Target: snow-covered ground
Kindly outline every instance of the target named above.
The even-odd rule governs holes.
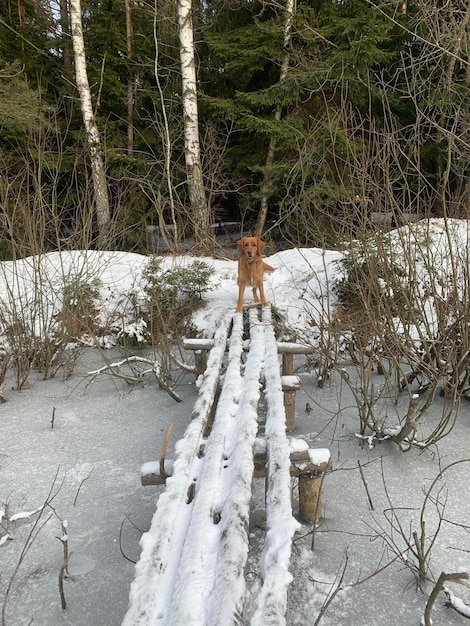
[[[194,375],[174,372],[179,404],[157,385],[152,373],[145,374],[139,383],[131,384],[104,374],[91,379],[86,373],[103,365],[103,356],[97,348],[83,349],[72,376],[64,379],[60,370],[50,381],[33,374],[29,388],[17,391],[10,373],[2,390],[7,401],[0,405],[0,511],[8,507],[0,531],[0,598],[3,626],[119,625],[125,615],[142,533],[148,530],[162,487],[141,487],[140,468],[144,462],[158,459],[168,423],[173,422],[168,457],[186,428],[197,394]],[[303,387],[297,395],[295,436],[304,438],[311,447],[330,448],[334,470],[324,482],[324,520],[316,531],[313,551],[311,525],[305,524],[294,540],[289,622],[293,626],[315,625],[321,614],[321,625],[376,626],[389,622],[397,626],[419,624],[433,584],[427,583],[417,588],[413,574],[413,532],[421,533],[421,511],[426,491],[441,470],[455,462],[469,458],[470,407],[463,403],[454,430],[433,450],[401,452],[392,442],[360,447],[356,435],[360,423],[350,392],[335,375],[321,390],[304,356],[295,362]],[[40,265],[29,259],[16,265],[4,264],[0,276],[0,296],[13,288],[22,307],[33,301],[31,282],[39,271],[44,273],[43,285],[53,286],[66,276],[84,272],[101,277],[102,317],[121,317],[126,298],[132,291],[137,301],[142,296],[141,273],[148,259],[131,253],[73,254],[45,256]],[[282,251],[267,260],[277,270],[266,277],[266,294],[292,330],[289,339],[313,339],[317,330],[312,323],[329,306],[329,282],[338,269],[334,262],[341,253],[306,249]],[[470,464],[462,462],[445,471],[434,487],[424,513],[427,546],[436,533],[439,508],[443,521],[431,551],[430,572],[436,581],[441,572],[469,571],[469,540]],[[200,332],[211,337],[225,311],[234,308],[237,295],[235,261],[213,260],[218,287],[204,297],[206,304],[193,318]],[[264,499],[264,485],[258,480],[251,530],[252,552],[247,568],[252,603],[260,584],[256,556],[262,550],[263,532],[260,512]],[[63,560],[62,521],[68,522],[69,575],[63,583],[67,609],[62,612],[58,577]],[[442,606],[445,596],[441,592],[433,611],[434,624],[460,625],[464,618]],[[426,419],[430,423],[439,418],[442,400],[438,399]],[[448,583],[456,595],[469,602],[468,588]],[[40,509],[47,500],[46,508],[7,525],[6,518]],[[106,359],[120,359],[123,353],[116,347],[106,350]],[[50,316],[61,309],[50,291]],[[177,260],[167,257],[165,264],[188,262],[188,257]],[[298,502],[293,488],[294,514]],[[407,412],[404,398],[400,414]],[[314,410],[305,412],[307,401]],[[461,228],[465,240],[466,223]]]

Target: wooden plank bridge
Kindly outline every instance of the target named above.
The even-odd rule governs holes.
[[[319,482],[330,465],[329,450],[312,451],[297,445],[295,453],[286,432],[285,392],[295,393],[296,386],[289,371],[289,380],[283,384],[278,357],[279,349],[289,355],[295,353],[295,344],[278,346],[271,321],[270,307],[248,308],[249,326],[249,349],[244,338],[243,314],[226,312],[211,343],[193,343],[190,347],[208,351],[198,395],[184,437],[176,443],[174,462],[168,464],[165,492],[160,495],[150,529],[141,539],[142,550],[131,586],[129,606],[122,626],[224,626],[249,623],[254,626],[282,625],[287,623],[289,587],[292,579],[289,569],[292,540],[300,525],[293,515],[291,500],[291,475],[304,477],[304,496],[315,501],[304,502],[304,515],[313,521],[320,516]],[[255,608],[247,616],[245,604],[245,566],[248,559],[250,506],[254,476],[266,476],[266,533],[260,567],[262,581]],[[142,484],[163,482],[157,463],[143,467]],[[260,432],[258,420],[258,403],[263,392],[266,408],[264,432]],[[289,368],[290,356],[284,364]],[[308,351],[300,346],[298,351]]]

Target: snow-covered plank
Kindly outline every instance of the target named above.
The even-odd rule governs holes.
[[[265,357],[265,328],[258,319],[259,309],[249,309],[250,327],[250,349],[245,363],[242,393],[233,425],[233,436],[227,449],[227,458],[224,470],[224,485],[225,501],[221,510],[219,555],[214,573],[215,586],[210,597],[210,618],[206,624],[233,624],[241,622],[245,592],[245,582],[244,571],[248,555],[248,532],[252,483],[254,468],[254,449],[256,440],[258,411],[257,407],[261,388],[260,379]]]
[[[214,346],[209,354],[207,366],[185,435],[176,446],[173,474],[167,481],[167,488],[159,498],[149,531],[142,536],[141,543],[142,550],[140,558],[136,565],[135,578],[131,584],[128,610],[122,622],[123,626],[144,626],[156,624],[166,607],[176,574],[176,565],[179,561],[193,503],[188,501],[188,494],[200,471],[200,462],[198,455],[209,414],[217,389],[231,321],[233,316],[232,312],[227,312],[222,319],[214,338]]]
[[[314,348],[309,345],[291,342],[277,342],[277,349],[280,354],[310,354],[314,352]]]
[[[203,453],[198,455],[207,414],[213,400],[212,392],[215,369],[220,368],[222,356],[216,352],[224,332],[218,331],[188,429],[177,447],[172,476],[168,479],[166,492],[160,496],[150,530],[142,539],[142,556],[136,567],[136,577],[131,587],[130,604],[123,626],[166,626],[228,624],[240,622],[244,610],[245,586],[244,571],[248,555],[248,528],[258,420],[258,405],[263,370],[268,409],[266,425],[266,446],[269,480],[267,496],[267,532],[261,567],[263,580],[257,609],[251,623],[258,625],[285,624],[288,590],[291,580],[289,565],[292,538],[299,525],[292,516],[290,496],[291,446],[285,433],[285,414],[278,354],[269,308],[263,308],[261,321],[258,307],[249,310],[250,336],[249,351],[243,366],[243,319],[241,314],[234,315],[226,370],[211,433],[204,443]]]
[[[282,374],[288,376],[294,375],[293,374],[294,355],[301,354],[310,354],[314,352],[314,348],[312,346],[290,342],[277,342],[277,349],[280,354],[282,354]]]
[[[263,320],[265,324],[265,362],[264,369],[267,412],[265,432],[266,438],[268,481],[266,499],[266,508],[267,530],[261,562],[262,586],[258,595],[257,608],[251,619],[252,626],[267,626],[271,625],[281,626],[285,624],[288,605],[288,591],[292,578],[289,568],[293,536],[301,527],[292,514],[290,480],[290,447],[286,432],[286,422],[280,370],[278,360],[278,347],[271,322],[271,310],[266,308],[263,312]]]
[[[282,391],[296,391],[300,389],[300,380],[298,376],[282,376],[281,379]]]
[[[194,350],[192,351],[201,350],[209,350],[213,347],[214,343],[214,339],[200,338],[183,338],[183,348],[186,350]]]
[[[216,566],[223,525],[221,521],[224,516],[224,499],[231,496],[224,485],[231,452],[234,447],[235,428],[243,386],[240,368],[243,349],[243,323],[241,315],[235,315],[231,337],[227,368],[219,398],[213,426],[205,447],[202,470],[196,488],[192,513],[183,548],[171,601],[168,605],[166,614],[162,615],[161,624],[169,624],[177,626],[181,624],[206,625],[218,622],[212,620],[210,600],[214,588],[218,582],[215,576]],[[192,595],[189,590],[195,590]]]

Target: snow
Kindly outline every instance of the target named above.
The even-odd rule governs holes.
[[[298,389],[300,386],[299,378],[297,376],[289,375],[284,375],[286,376],[282,376],[281,380],[283,385],[292,389]]]
[[[261,571],[262,583],[258,598],[257,608],[251,620],[252,626],[263,626],[286,623],[284,619],[288,612],[287,599],[287,589],[292,580],[292,576],[289,570],[292,540],[296,531],[300,530],[300,524],[293,518],[291,510],[290,475],[290,449],[286,434],[286,422],[276,341],[272,324],[265,326],[266,342],[266,350],[264,371],[265,375],[265,394],[268,406],[265,431],[267,444],[267,467],[268,475],[266,499],[267,533],[261,560]],[[267,322],[271,322],[270,309],[262,312]]]
[[[331,458],[330,450],[326,448],[318,448],[314,449],[309,449],[309,458],[310,462],[314,465],[319,465],[328,464]]]
[[[459,614],[468,619],[470,618],[470,606],[462,601],[459,597],[455,596],[455,594],[448,588],[444,586],[443,590],[446,594],[448,603],[456,610]]]
[[[211,618],[245,598],[254,624],[270,624],[264,608],[283,600],[278,591],[292,579],[287,623],[293,626],[313,625],[322,610],[321,626],[378,626],[389,621],[397,626],[419,623],[433,585],[423,581],[418,589],[412,570],[411,532],[418,531],[425,491],[444,466],[469,457],[470,407],[463,400],[454,429],[432,450],[402,452],[392,441],[359,446],[357,409],[349,391],[334,372],[320,390],[304,356],[294,359],[301,387],[296,396],[296,432],[286,446],[279,430],[281,396],[278,366],[264,375],[272,381],[271,424],[262,443],[254,433],[252,404],[259,392],[254,379],[236,409],[237,373],[229,396],[220,399],[220,429],[214,431],[216,457],[242,432],[247,442],[241,458],[230,460],[223,494],[232,494],[227,520],[239,510],[250,523],[248,534],[250,552],[244,576],[227,568],[232,549],[242,540],[234,523],[226,526],[227,540],[216,574],[221,580],[221,596],[204,603],[213,573],[203,547],[218,540],[222,525],[214,525],[214,535],[202,537],[199,523],[189,533],[202,557],[193,576],[190,563],[183,560],[181,571],[176,570],[186,539],[182,531],[170,553],[164,537],[169,537],[184,508],[188,485],[201,480],[204,467],[194,454],[201,443],[205,412],[218,383],[217,374],[237,297],[236,264],[232,259],[204,259],[215,268],[217,288],[204,296],[205,306],[195,313],[193,323],[202,336],[214,339],[215,348],[197,388],[194,373],[177,374],[179,403],[157,386],[154,376],[143,361],[141,379],[131,382],[98,372],[104,366],[103,355],[92,343],[81,350],[72,375],[43,380],[38,372],[31,375],[29,387],[18,392],[10,372],[1,390],[7,401],[0,405],[0,599],[6,626],[40,625],[116,626],[124,622],[130,599],[162,621],[168,608],[167,583],[178,579],[190,607]],[[80,277],[101,279],[99,316],[103,328],[125,324],[137,337],[141,329],[131,313],[145,304],[141,274],[149,259],[136,253],[71,251],[0,264],[0,297],[4,312],[32,312],[39,285],[48,305],[40,317],[30,315],[37,332],[50,333],[61,304],[63,282]],[[342,252],[292,248],[266,259],[276,270],[265,277],[267,299],[280,311],[291,330],[278,340],[316,346],[319,322],[331,304],[331,282],[338,273]],[[267,533],[253,524],[254,512],[247,508],[246,466],[252,462],[252,452],[270,444],[282,468],[277,493],[268,493],[268,499],[293,500],[294,513],[298,512],[295,489],[286,491],[286,454],[308,448],[312,464],[331,460],[333,469],[324,479],[324,518],[316,529],[312,551],[312,524],[299,523],[287,513],[284,519],[268,512]],[[468,528],[470,493],[470,463],[462,463],[446,472],[434,494],[436,501],[445,494],[445,515],[431,553],[430,574],[436,580],[441,571],[468,571]],[[414,239],[417,257],[416,272],[425,295],[426,265],[432,258],[445,276],[450,270],[449,239],[461,253],[468,244],[468,223],[455,221],[448,236],[439,220],[429,222],[426,238],[419,236],[419,223],[392,233],[390,246],[398,264],[404,237]],[[174,425],[167,457],[175,461],[166,486],[141,487],[140,472],[157,469],[162,443],[170,420]],[[67,610],[61,610],[57,581],[63,559],[62,538],[64,520],[70,556],[68,577],[64,581]],[[445,606],[442,593],[433,607],[433,623],[457,626],[463,617]],[[141,581],[150,571],[162,588],[162,603],[153,607]],[[120,362],[125,356],[109,335],[100,342],[109,347],[104,356],[108,362]],[[437,398],[422,427],[437,423],[446,399]],[[437,508],[426,508],[426,532],[431,539],[438,526]],[[208,497],[200,503],[202,517],[224,507],[224,501],[212,502]],[[468,589],[461,587],[453,596],[462,612],[469,603]],[[264,484],[257,479],[254,489],[257,507],[264,507]],[[191,257],[164,257],[165,267],[191,262]],[[275,563],[276,580],[266,581],[266,564]],[[184,604],[174,607],[181,624],[188,620]],[[373,505],[372,511],[358,469],[359,460]],[[408,398],[392,410],[405,414]],[[218,479],[207,466],[204,482]],[[244,339],[234,339],[230,349],[238,350]],[[257,349],[255,332],[253,358],[264,359]],[[432,296],[446,298],[446,281],[442,280],[442,293]],[[306,401],[314,408],[312,416],[304,412]],[[393,430],[396,414],[391,412],[388,427]],[[355,368],[346,363],[349,376],[355,376]],[[430,309],[427,325],[434,324]],[[153,363],[156,355],[144,354]],[[126,623],[140,623],[132,617]]]

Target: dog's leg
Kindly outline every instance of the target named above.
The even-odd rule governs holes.
[[[254,300],[255,302],[259,302],[260,300],[260,299],[257,292],[257,286],[256,286],[252,288]]]
[[[241,285],[239,285],[239,293],[237,306],[236,308],[236,312],[240,313],[243,309],[244,293],[245,287]]]
[[[260,299],[262,306],[266,306],[269,304],[268,303],[265,297],[264,290],[264,285],[262,281],[258,284],[260,295]]]

